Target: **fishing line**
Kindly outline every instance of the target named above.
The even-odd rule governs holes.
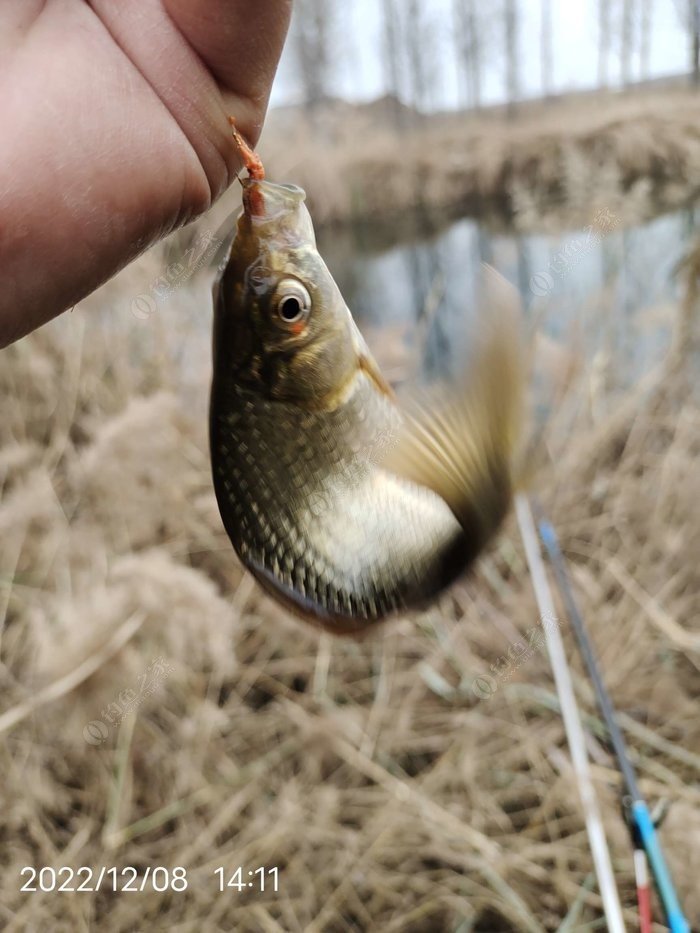
[[[634,769],[628,755],[624,739],[616,718],[615,710],[603,681],[583,619],[575,599],[569,575],[556,533],[551,523],[543,515],[538,505],[540,536],[554,570],[555,578],[572,625],[581,654],[594,687],[598,705],[605,721],[612,745],[630,798],[628,813],[631,824],[635,831],[635,848],[643,846],[662,902],[671,933],[689,933],[690,927],[682,911],[648,807],[639,789]],[[636,858],[635,869],[639,868]]]
[[[552,622],[556,619],[551,590],[547,577],[529,500],[521,493],[515,497],[515,507],[538,606],[544,629],[547,648],[559,698],[564,725],[585,818],[585,823],[608,930],[612,933],[626,933],[619,896],[612,867],[610,854],[591,774],[583,729],[559,627]]]

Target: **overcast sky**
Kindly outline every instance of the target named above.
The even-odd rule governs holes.
[[[334,43],[337,63],[331,92],[351,100],[373,99],[385,92],[381,52],[381,6],[378,0],[335,1],[339,11],[334,33]],[[553,24],[553,72],[555,91],[591,87],[596,85],[598,62],[597,0],[551,0]],[[452,48],[452,0],[423,0],[430,27],[424,36],[433,60],[435,90],[433,99],[435,108],[452,108],[460,105],[460,79]],[[688,45],[678,12],[687,6],[687,0],[637,0],[635,7],[647,2],[651,9],[650,72],[652,77],[688,71]],[[541,91],[540,48],[540,20],[541,0],[518,0],[521,16],[520,43],[522,96],[538,96]],[[485,104],[504,101],[504,64],[501,15],[485,18],[484,4],[477,0],[476,5],[485,19],[486,43],[484,54],[483,96]],[[285,51],[272,97],[273,105],[300,101],[301,96],[295,68],[293,43],[289,42]],[[622,2],[611,0],[613,54],[610,58],[609,72],[612,84],[620,79],[619,37]],[[639,57],[636,53],[632,62],[633,76],[639,75]],[[494,9],[501,10],[501,0],[492,0]]]

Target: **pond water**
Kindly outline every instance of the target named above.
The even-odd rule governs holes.
[[[477,219],[461,219],[446,229],[422,237],[413,230],[402,243],[402,229],[383,231],[379,239],[366,230],[321,231],[318,244],[358,323],[380,355],[388,340],[408,350],[418,334],[421,338],[420,356],[423,371],[428,377],[457,366],[471,327],[478,326],[479,303],[477,293],[480,262],[488,262],[519,289],[526,318],[548,335],[564,343],[573,343],[589,362],[601,349],[614,350],[618,378],[626,383],[648,370],[667,348],[674,307],[682,290],[675,268],[686,253],[697,229],[698,207],[662,216],[638,226],[630,226],[609,212],[597,216],[590,227],[556,234],[495,232]]]
[[[609,363],[607,388],[628,385],[652,367],[668,346],[682,284],[675,270],[697,234],[700,205],[633,225],[608,213],[589,228],[559,233],[521,233],[500,229],[473,218],[458,219],[439,229],[415,216],[392,227],[318,230],[318,246],[389,382],[399,383],[420,373],[428,379],[464,370],[471,334],[478,333],[479,313],[485,310],[478,297],[479,265],[487,261],[519,289],[527,325],[572,349],[576,357],[594,366],[597,359]],[[90,326],[130,333],[134,358],[147,362],[162,354],[176,361],[186,403],[205,415],[211,367],[211,284],[216,263],[201,275],[194,275],[159,300],[153,282],[125,280],[129,268],[95,295],[102,313],[88,316]],[[151,263],[151,278],[161,280],[165,265],[182,262],[182,247],[177,254]],[[234,224],[229,217],[215,236],[224,243]],[[145,295],[155,307],[144,316],[135,306]],[[125,329],[123,315],[135,326]],[[116,317],[110,326],[110,305]]]

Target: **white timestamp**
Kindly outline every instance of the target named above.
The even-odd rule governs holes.
[[[275,867],[261,867],[249,869],[240,866],[233,870],[222,867],[215,868],[214,873],[218,877],[219,892],[222,893],[228,889],[232,889],[240,893],[244,891],[253,891],[259,893],[270,892],[277,893],[279,889],[279,869]]]
[[[92,868],[87,866],[75,868],[64,866],[56,868],[49,866],[38,868],[26,866],[20,870],[20,877],[28,876],[21,888],[20,892],[33,892],[86,893],[103,891],[122,892],[141,892],[148,890],[163,892],[170,890],[176,892],[187,890],[188,885],[187,873],[185,867],[146,866],[142,873],[134,866]]]

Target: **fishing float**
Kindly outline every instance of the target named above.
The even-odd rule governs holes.
[[[612,863],[599,806],[592,779],[584,732],[559,626],[543,624],[548,653],[560,702],[562,717],[584,815],[585,823],[608,930],[612,933],[624,933],[625,928],[619,895],[612,867]],[[524,494],[520,493],[515,496],[515,508],[540,615],[543,621],[555,619],[555,609],[529,501]]]
[[[627,792],[626,808],[635,843],[635,870],[642,923],[649,912],[649,892],[645,883],[646,873],[645,860],[639,847],[641,845],[649,863],[671,933],[689,933],[690,927],[684,915],[668,869],[650,811],[641,793],[611,699],[603,681],[590,639],[573,592],[570,578],[554,527],[542,514],[542,510],[538,507],[540,517],[538,524],[539,534],[552,566],[557,584],[572,625],[579,649],[594,687],[598,705],[605,722]]]

